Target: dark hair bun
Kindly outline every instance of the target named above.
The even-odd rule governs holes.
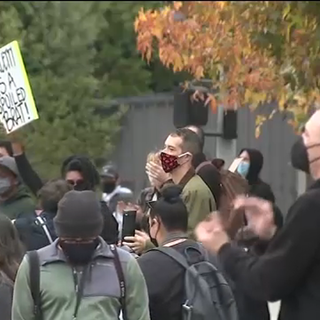
[[[173,204],[178,202],[181,201],[180,195],[181,195],[183,189],[181,186],[175,185],[171,185],[166,187],[161,190],[161,196],[165,202],[167,202]]]

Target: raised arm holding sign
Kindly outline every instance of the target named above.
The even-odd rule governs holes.
[[[29,82],[18,43],[17,41],[13,41],[0,49],[0,119],[7,133],[10,133],[39,118]]]

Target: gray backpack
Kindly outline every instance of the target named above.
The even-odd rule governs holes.
[[[182,306],[182,320],[238,320],[238,314],[234,297],[231,289],[223,276],[202,252],[198,250],[204,257],[203,261],[190,265],[184,255],[173,248],[167,247],[160,247],[151,250],[157,250],[168,256],[174,260],[186,270],[185,275],[185,301]],[[184,252],[188,253],[188,247]],[[196,248],[190,247],[191,250]]]

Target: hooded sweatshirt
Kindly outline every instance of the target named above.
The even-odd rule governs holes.
[[[275,197],[271,189],[270,185],[261,180],[259,176],[263,166],[263,156],[260,151],[253,149],[242,149],[240,155],[244,150],[248,153],[250,160],[250,165],[248,173],[246,177],[249,185],[249,195],[261,198],[269,201],[273,203],[275,224],[280,228],[283,226],[283,219],[282,214],[278,207],[275,204]],[[240,320],[269,320],[270,318],[267,302],[262,300],[258,300],[251,296],[244,294],[243,289],[235,292],[238,307]],[[244,232],[238,232],[238,244],[247,248],[252,252],[258,255],[264,254],[269,242],[262,241],[256,238],[253,234],[249,233],[247,237]]]
[[[259,150],[253,149],[242,149],[240,155],[244,150],[248,153],[250,160],[250,165],[248,173],[246,177],[250,187],[249,190],[250,194],[253,196],[259,197],[272,202],[273,203],[275,202],[275,198],[270,186],[270,185],[261,180],[259,176],[261,171],[263,167],[264,160],[263,156]]]
[[[246,177],[249,185],[249,195],[261,198],[271,202],[274,204],[274,215],[275,223],[278,228],[283,226],[283,217],[281,212],[279,208],[275,204],[275,197],[271,189],[270,185],[260,179],[260,173],[263,167],[264,159],[262,154],[259,150],[246,148],[246,149],[241,150],[240,155],[244,150],[248,153],[250,160],[250,165],[248,173]]]
[[[21,184],[18,184],[17,192],[8,199],[0,203],[0,212],[8,216],[11,220],[19,218],[32,216],[35,215],[35,204],[32,198],[25,187]]]

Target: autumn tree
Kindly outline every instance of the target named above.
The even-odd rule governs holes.
[[[119,122],[121,111],[115,113],[107,118],[95,113],[95,109],[100,106],[108,107],[108,90],[102,91],[94,74],[94,60],[96,55],[95,42],[99,32],[105,23],[102,14],[97,14],[97,4],[93,2],[83,2],[80,6],[68,1],[25,1],[12,2],[8,5],[15,10],[20,26],[20,34],[14,38],[19,41],[34,95],[40,118],[18,132],[24,141],[28,155],[43,178],[59,177],[61,164],[64,158],[75,153],[86,154],[93,159],[112,152],[113,146],[112,139],[120,129]]]
[[[111,156],[114,146],[114,139],[121,128],[119,121],[123,114],[124,109],[108,109],[110,99],[120,96],[142,94],[149,91],[152,71],[147,69],[136,48],[136,40],[133,25],[134,20],[143,2],[89,1],[79,4],[68,1],[0,1],[0,47],[14,40],[19,42],[40,117],[38,120],[17,131],[18,136],[22,139],[31,162],[43,178],[57,177],[60,173],[60,166],[63,159],[74,152],[88,154],[92,159]],[[104,109],[109,115],[104,117],[95,113],[95,109]],[[161,2],[151,1],[149,7],[161,6]]]
[[[175,73],[163,66],[159,59],[158,55],[154,55],[149,64],[142,60],[136,46],[136,37],[133,25],[136,16],[143,5],[145,9],[155,10],[165,5],[165,1],[100,1],[98,5],[101,12],[106,22],[100,31],[96,43],[97,55],[95,60],[96,70],[95,74],[100,81],[101,88],[106,88],[112,97],[127,96],[135,96],[156,91],[156,92],[171,91],[173,84],[187,79],[186,73]]]
[[[249,104],[253,109],[265,102],[278,101],[279,110],[292,113],[291,124],[298,130],[311,109],[320,103],[320,2],[307,1],[186,1],[184,2],[174,2],[158,10],[149,10],[141,9],[135,21],[135,29],[137,33],[137,48],[148,62],[157,52],[162,63],[176,72],[187,71],[197,80],[208,78],[212,80],[212,87],[208,96],[213,110],[219,103],[230,110]],[[258,125],[268,118],[260,115]],[[271,111],[268,117],[271,118],[275,111]]]

